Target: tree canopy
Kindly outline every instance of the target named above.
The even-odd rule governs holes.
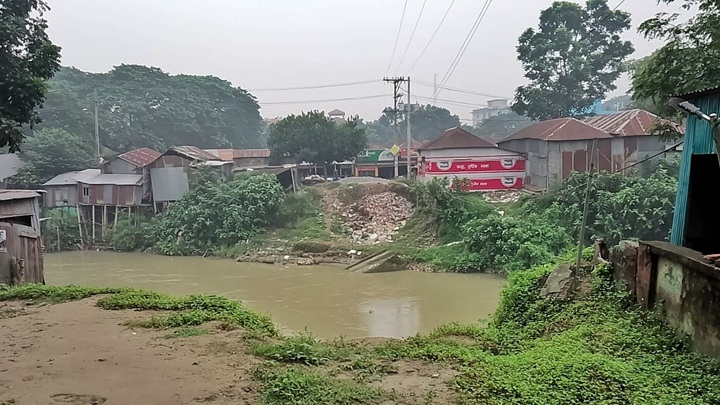
[[[573,2],[557,1],[549,8],[541,12],[538,29],[529,28],[519,37],[518,58],[526,72],[525,77],[530,80],[529,84],[517,88],[512,109],[517,113],[535,120],[541,120],[571,116],[583,117],[588,114],[594,103],[605,98],[606,93],[615,89],[614,83],[627,68],[624,60],[635,50],[630,42],[621,40],[620,35],[630,28],[630,15],[623,11],[610,9],[607,0],[588,0],[585,6]]]
[[[268,146],[271,151],[271,159],[276,163],[285,158],[289,158],[298,163],[303,162],[312,162],[318,164],[322,164],[351,159],[367,147],[367,138],[364,129],[359,127],[359,118],[353,117],[342,123],[338,123],[328,118],[323,112],[313,111],[297,115],[290,115],[269,127]]]
[[[424,141],[432,139],[436,137],[449,128],[460,126],[460,120],[458,116],[453,114],[448,110],[444,108],[428,104],[429,105],[420,105],[412,110],[410,121],[411,123],[411,131],[413,139]],[[397,131],[394,126],[395,113],[388,108],[378,120],[368,124],[368,136],[372,141],[383,144],[392,141],[399,143],[406,141],[406,131],[407,125],[404,112],[399,112],[397,116]]]
[[[59,68],[60,48],[51,42],[46,32],[47,23],[42,14],[49,9],[43,0],[17,0],[9,2],[4,0],[0,6],[0,100],[0,148],[8,146],[11,152],[18,151],[25,135],[23,126],[36,124],[40,121],[35,108],[42,106],[47,90],[47,82]]]
[[[648,57],[638,61],[634,70],[632,87],[634,100],[646,100],[656,105],[665,116],[675,114],[667,104],[668,98],[674,95],[717,85],[720,81],[720,17],[720,4],[715,0],[677,0],[683,2],[683,7],[687,10],[696,8],[697,12],[684,21],[682,15],[661,13],[640,24],[640,31],[649,39],[660,39],[666,41],[665,45]],[[667,4],[677,2],[674,0],[659,0]]]
[[[20,156],[23,162],[18,174],[16,181],[23,186],[39,186],[56,175],[70,171],[81,170],[96,166],[97,162],[92,145],[83,138],[69,133],[64,130],[47,128],[35,132],[26,138]]]
[[[193,145],[206,148],[237,147],[264,147],[264,140],[261,136],[262,124],[258,103],[252,95],[243,89],[235,87],[229,82],[213,76],[171,75],[158,68],[135,65],[120,65],[105,73],[89,73],[73,68],[63,67],[50,83],[51,91],[47,98],[46,109],[41,111],[45,127],[63,128],[72,133],[84,135],[88,140],[94,139],[94,122],[93,107],[96,93],[99,110],[100,138],[102,145],[114,151],[124,151],[142,147],[149,147],[161,150],[171,145]]]
[[[469,131],[484,138],[498,140],[506,137],[522,129],[534,124],[537,122],[513,112],[506,112],[486,119],[477,124],[476,126]]]

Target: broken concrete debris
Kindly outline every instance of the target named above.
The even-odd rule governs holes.
[[[333,212],[351,232],[351,239],[358,243],[364,242],[369,243],[392,242],[395,234],[405,223],[412,213],[412,204],[406,199],[391,191],[386,191],[381,193],[364,195],[359,201],[349,204],[344,204],[337,199],[333,201],[331,205]]]

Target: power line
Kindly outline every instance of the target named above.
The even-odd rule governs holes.
[[[506,97],[488,94],[458,88],[449,86],[444,86],[440,87],[436,87],[439,89],[440,88],[450,91],[467,94],[474,95],[491,98],[508,99],[510,97]],[[430,87],[436,88],[434,84],[429,82],[415,79],[418,84]]]
[[[402,12],[400,23],[396,37],[395,42],[389,63],[388,62],[387,72],[385,73],[389,73],[396,51],[404,20],[408,2],[408,0],[405,0],[404,5]]]
[[[422,16],[427,2],[427,0],[423,0],[423,1],[420,12],[417,19],[413,29],[409,40],[404,52],[398,65],[398,70],[399,70],[403,63],[410,47],[415,34]]]
[[[275,91],[287,91],[298,90],[317,89],[339,87],[351,86],[367,84],[374,83],[378,83],[378,80],[368,80],[362,81],[343,83],[322,85],[316,85],[296,87],[274,88],[266,88],[247,90],[253,92],[259,92],[268,91],[266,92]]]
[[[477,18],[461,47],[458,53],[452,62],[450,67],[441,81],[440,89],[438,89],[438,94],[447,83],[454,72],[457,66],[464,55],[485,16],[493,0],[486,0],[486,1]]]
[[[430,39],[421,52],[415,61],[411,66],[408,71],[412,71],[412,70],[422,58],[432,42],[442,26],[453,6],[456,0],[452,0],[448,8],[442,18],[439,24],[432,35]]]
[[[379,95],[375,95],[354,97],[340,98],[330,99],[312,100],[290,101],[285,101],[263,102],[259,101],[258,103],[262,106],[263,105],[273,105],[296,104],[305,104],[312,103],[331,102],[342,101],[359,100],[366,99],[381,98],[391,96],[390,94],[383,94]]]

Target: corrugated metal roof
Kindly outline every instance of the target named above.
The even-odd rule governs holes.
[[[717,86],[704,88],[705,89],[699,89],[695,91],[684,93],[675,96],[681,98],[690,100],[705,97],[720,95],[720,85]]]
[[[233,161],[234,151],[233,149],[205,149],[205,151],[214,155],[219,159],[225,161]]]
[[[233,158],[267,158],[270,156],[271,152],[269,149],[233,149]]]
[[[52,186],[73,185],[80,181],[84,182],[97,176],[101,173],[101,169],[84,169],[86,170],[68,172],[55,176],[55,177],[43,184],[43,186]]]
[[[681,131],[681,127],[667,120],[661,119],[656,115],[641,109],[633,109],[612,114],[592,117],[586,119],[583,121],[614,136],[637,136],[650,135],[653,124],[657,122],[669,123],[676,127]]]
[[[21,164],[21,160],[17,154],[0,154],[0,181],[16,175]]]
[[[0,190],[0,201],[6,201],[15,200],[36,198],[41,196],[41,191],[27,190],[19,190],[10,189],[6,190]]]
[[[138,185],[142,184],[143,177],[142,175],[128,174],[99,174],[99,175],[89,178],[82,180],[78,180],[79,183],[87,184],[92,185]]]
[[[421,150],[434,150],[460,148],[496,148],[495,145],[459,127],[455,127],[447,130],[438,137],[426,143],[417,149]]]
[[[212,160],[218,160],[219,158],[213,154],[206,151],[198,147],[194,146],[173,146],[166,151],[165,154],[177,154],[195,160],[203,161]]]
[[[609,133],[574,118],[558,118],[537,123],[518,131],[501,141],[500,143],[512,140],[529,139],[537,139],[550,142],[557,141],[566,141],[600,139],[613,138]]]
[[[138,149],[132,150],[119,155],[118,158],[120,158],[139,167],[143,167],[151,163],[157,159],[162,153],[149,148],[140,148]]]

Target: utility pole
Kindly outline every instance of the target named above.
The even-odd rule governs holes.
[[[95,136],[96,146],[96,151],[97,155],[98,163],[100,163],[102,158],[101,155],[100,145],[99,126],[98,101],[97,94],[97,87],[93,86],[94,113]]]
[[[411,124],[410,119],[412,107],[410,96],[410,85],[411,81],[409,75],[407,78],[407,100],[406,107],[407,105],[406,118],[406,130],[407,134],[406,147],[406,157],[407,173],[406,175],[409,180],[411,177],[411,146],[412,142],[411,129]]]
[[[409,119],[410,109],[409,101],[410,91],[410,78],[401,77],[386,77],[382,79],[385,82],[393,84],[393,109],[385,109],[384,112],[393,112],[394,120],[394,127],[397,134],[398,143],[402,143],[402,137],[397,125],[398,123],[398,116],[400,112],[398,105],[399,101],[403,96],[401,92],[401,85],[407,81],[408,101],[405,113],[406,113],[407,135],[408,139],[407,148],[408,157],[407,162],[408,178],[410,174],[410,146],[411,132]],[[395,155],[395,177],[399,176],[398,169],[399,157]]]
[[[432,100],[433,100],[436,98],[437,94],[437,75],[435,72],[434,77],[433,95]]]

